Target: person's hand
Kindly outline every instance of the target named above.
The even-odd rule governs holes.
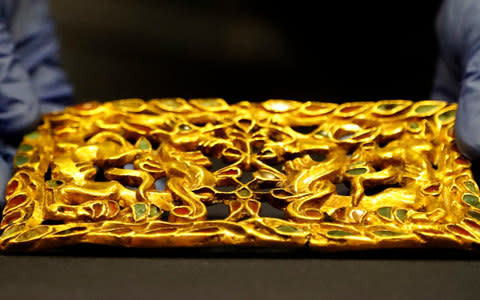
[[[432,94],[432,98],[437,100],[458,101],[455,128],[456,142],[460,151],[472,161],[480,161],[480,0],[445,0],[438,15],[436,24],[439,46],[439,56]]]
[[[60,66],[58,54],[58,44],[55,38],[54,25],[48,10],[48,4],[46,0],[1,0],[0,5],[0,205],[3,201],[6,184],[11,174],[13,156],[15,152],[15,143],[27,132],[33,129],[40,119],[42,114],[54,110],[62,109],[63,105],[68,104],[72,91]]]

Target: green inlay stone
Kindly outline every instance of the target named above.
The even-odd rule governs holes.
[[[151,148],[150,142],[145,138],[142,137],[139,141],[138,146],[139,149],[146,150],[150,150]]]
[[[57,180],[49,180],[46,183],[48,184],[46,185],[52,188],[55,188],[63,184],[63,181]]]
[[[478,212],[473,211],[469,211],[468,214],[472,217],[480,221],[480,213]]]
[[[163,100],[161,103],[172,108],[177,108],[181,106],[181,104],[175,100]]]
[[[159,216],[160,214],[160,210],[157,206],[153,205],[151,205],[149,215],[150,218],[154,218]]]
[[[220,106],[220,102],[214,99],[210,100],[204,100],[201,102],[203,106],[208,107],[216,107]]]
[[[474,193],[478,194],[478,190],[475,185],[472,181],[465,181],[464,184],[467,189]]]
[[[179,126],[179,130],[182,131],[187,131],[191,130],[191,127],[189,125],[183,124]]]
[[[29,151],[33,150],[34,148],[32,145],[28,144],[21,144],[18,149],[20,151],[26,152]]]
[[[14,225],[9,227],[3,232],[2,237],[2,238],[6,239],[5,238],[10,236],[17,232],[18,232],[24,229],[25,225],[24,224],[20,224],[18,225]]]
[[[74,233],[78,233],[86,230],[86,227],[74,227],[72,228],[71,228],[55,233],[55,235],[66,235]]]
[[[378,236],[384,237],[388,237],[404,235],[406,233],[390,231],[385,230],[381,230],[379,231],[375,231],[374,234]]]
[[[147,208],[145,204],[143,203],[136,203],[138,204],[134,204],[134,209],[135,219],[139,219],[145,216]]]
[[[403,220],[406,216],[407,212],[407,210],[403,209],[399,209],[397,210],[396,211],[396,215],[399,220]]]
[[[29,157],[25,156],[17,156],[15,160],[15,165],[18,166],[22,165],[28,162],[29,161]]]
[[[353,169],[347,170],[347,174],[352,175],[359,175],[363,174],[367,172],[367,169],[365,168],[355,168]]]
[[[55,235],[65,235],[70,234],[74,232],[72,229],[68,229],[55,233]]]
[[[475,207],[480,208],[480,203],[478,197],[474,195],[470,194],[464,194],[463,199],[463,201],[470,205]]]
[[[317,162],[321,162],[325,160],[326,158],[327,157],[323,154],[319,153],[312,153],[310,154],[309,154],[312,160],[313,160]]]
[[[411,122],[409,125],[410,128],[413,129],[417,129],[419,128],[419,124],[416,122]]]
[[[18,237],[17,238],[16,240],[20,242],[27,241],[25,240],[30,240],[34,239],[39,238],[48,232],[49,230],[48,226],[40,226],[25,232]]]
[[[318,131],[314,134],[316,135],[324,137],[328,137],[328,133],[326,131],[322,130]]]
[[[32,140],[34,139],[38,139],[40,137],[40,133],[37,131],[35,131],[30,133],[26,135],[25,134],[25,138],[32,139]]]
[[[252,194],[251,193],[248,189],[244,188],[242,188],[242,189],[238,191],[238,195],[242,197],[248,197]]]
[[[386,110],[391,110],[397,106],[397,104],[382,104],[377,107],[379,110],[388,111]]]
[[[284,232],[291,233],[300,232],[302,231],[297,228],[292,226],[286,225],[279,225],[281,226],[277,226],[276,228],[281,231]]]
[[[328,235],[338,237],[350,236],[355,235],[354,233],[346,231],[340,230],[332,230],[327,232]]]
[[[416,113],[420,113],[420,114],[429,112],[430,111],[436,108],[437,107],[439,106],[437,105],[420,105],[422,106],[418,106],[415,110]]]
[[[386,218],[391,218],[391,209],[392,211],[391,207],[381,207],[383,208],[379,208],[377,211],[378,214]]]
[[[440,115],[439,116],[438,118],[443,122],[448,120],[455,116],[456,112],[456,110],[450,110],[445,112]]]

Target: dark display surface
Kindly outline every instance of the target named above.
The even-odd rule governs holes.
[[[177,250],[159,250],[135,251],[122,249],[80,248],[66,250],[70,256],[63,256],[62,252],[40,256],[0,256],[2,270],[0,274],[2,295],[3,299],[46,299],[99,299],[112,298],[167,299],[373,299],[381,298],[392,299],[464,299],[474,297],[480,268],[480,262],[468,253],[445,251],[395,251],[324,254],[318,254],[295,251],[241,250],[225,249],[207,250],[203,249]]]

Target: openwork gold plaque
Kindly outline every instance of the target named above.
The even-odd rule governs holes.
[[[321,250],[420,247],[424,246],[472,248],[480,242],[480,205],[477,184],[473,181],[469,163],[456,149],[454,135],[455,104],[448,105],[443,102],[394,100],[340,104],[271,100],[261,103],[241,102],[230,106],[223,99],[195,99],[188,101],[177,98],[152,100],[127,99],[103,104],[92,102],[68,108],[64,112],[44,116],[44,122],[37,130],[25,136],[15,159],[15,174],[8,184],[1,228],[0,247],[4,250],[35,250],[71,244],[84,243],[144,247],[215,246],[221,245],[307,247]],[[212,207],[224,207],[225,216],[211,216]]]

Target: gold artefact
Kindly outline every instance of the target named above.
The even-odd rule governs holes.
[[[304,247],[323,250],[416,247],[426,246],[472,248],[480,242],[480,207],[478,186],[472,178],[469,161],[462,157],[455,145],[454,124],[456,105],[437,101],[390,100],[341,104],[271,100],[261,103],[241,102],[230,106],[223,99],[191,99],[170,98],[153,100],[127,99],[103,104],[91,102],[67,108],[64,112],[45,115],[37,130],[25,136],[15,158],[15,173],[8,184],[1,228],[0,248],[4,250],[35,250],[70,244],[85,243],[142,247],[213,246],[222,245]],[[222,218],[212,218],[208,211],[215,206],[222,206],[229,212]],[[266,206],[277,210],[279,217],[264,216]]]

